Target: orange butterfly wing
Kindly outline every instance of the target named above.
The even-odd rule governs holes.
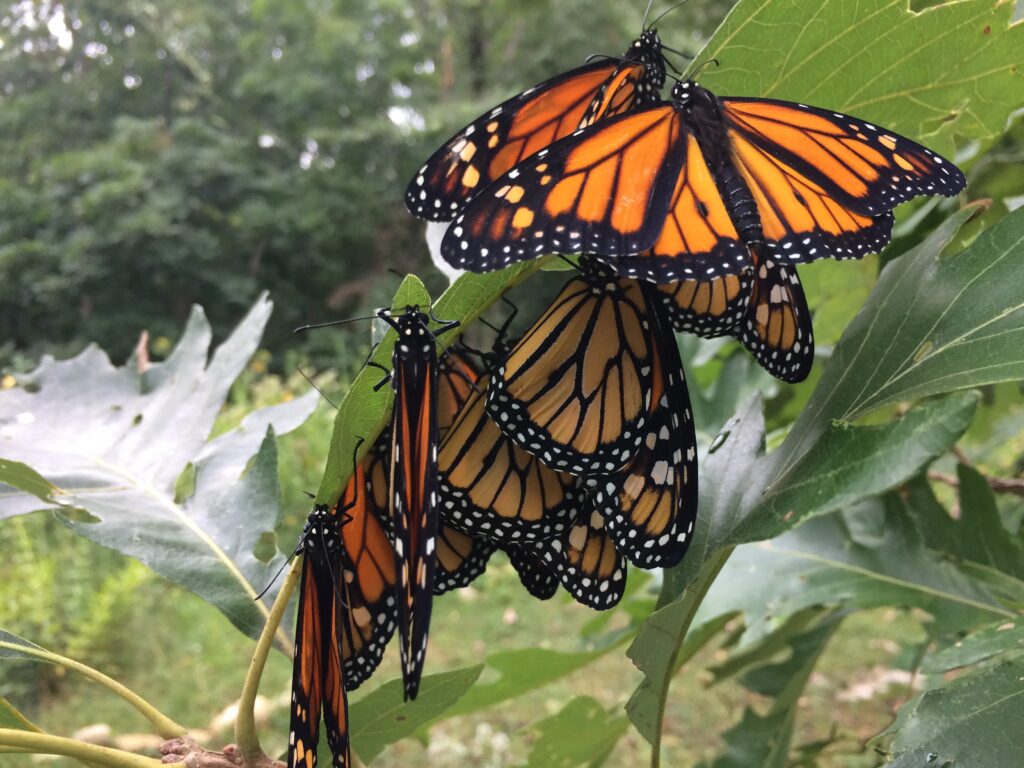
[[[504,102],[459,131],[424,164],[406,190],[406,205],[410,212],[419,217],[434,221],[448,221],[474,195],[521,161],[580,127],[581,123],[593,122],[606,114],[628,109],[636,97],[636,84],[642,78],[645,67],[642,63],[606,60],[579,67],[540,84]]]
[[[695,136],[690,134],[686,138],[685,161],[680,170],[663,225],[652,247],[640,254],[625,254],[604,260],[623,273],[664,282],[679,279],[698,279],[720,274],[738,273],[748,266],[749,259],[746,246],[742,241],[719,190],[712,172]]]
[[[621,600],[626,584],[627,564],[606,524],[605,516],[587,504],[584,509],[566,532],[555,539],[534,542],[529,545],[557,575],[562,585],[578,602],[598,610],[610,609]]]
[[[484,392],[487,388],[487,377],[482,377],[477,384],[482,392],[473,392],[441,445],[438,457],[439,501],[442,514],[448,524],[476,536],[483,536],[503,544],[554,536],[565,529],[576,513],[575,478],[547,467],[531,454],[516,446],[487,414]]]
[[[734,275],[725,275],[704,280],[694,279],[677,281],[653,286],[657,291],[657,297],[676,331],[692,333],[703,338],[713,338],[732,333],[741,323],[748,305],[753,284],[753,272],[751,268]]]
[[[697,464],[695,428],[680,353],[666,315],[656,305],[657,300],[652,289],[647,288],[651,303],[652,334],[657,341],[657,353],[653,370],[654,388],[649,421],[641,448],[631,463],[619,472],[589,481],[594,506],[605,518],[607,527],[621,554],[638,566],[645,568],[674,566],[682,559],[691,541],[697,510]]]
[[[925,147],[854,117],[794,103],[763,99],[725,98],[719,100],[728,125],[730,157],[755,199],[766,243],[765,257],[777,261],[808,261],[823,257],[856,258],[882,249],[890,241],[893,219],[891,208],[918,195],[955,195],[963,189],[966,180],[956,166]]]
[[[339,578],[339,565],[345,565],[340,532],[344,525],[342,516],[324,506],[316,506],[311,514],[303,532],[300,548],[303,555],[293,668],[289,750],[289,768],[316,768],[321,711],[323,715],[334,768],[347,768],[351,762],[348,733],[347,695],[342,657],[342,647],[346,630],[347,611],[343,602],[343,580]]]
[[[482,273],[547,253],[573,253],[588,252],[626,254],[649,249],[661,232],[686,154],[686,136],[679,112],[670,105],[661,105],[606,119],[582,133],[570,135],[526,159],[477,195],[454,221],[442,241],[441,254],[453,266]]]
[[[593,265],[582,276],[569,280],[551,306],[518,342],[492,377],[488,395],[488,412],[515,443],[535,454],[550,467],[576,474],[605,473],[625,465],[640,445],[651,395],[651,361],[653,350],[644,295],[637,281],[609,276],[606,270]]]
[[[341,531],[344,555],[341,565],[347,606],[342,644],[346,679],[349,689],[354,690],[372,674],[381,660],[384,650],[396,627],[397,613],[395,594],[397,579],[394,549],[379,512],[386,508],[387,478],[380,452],[374,450],[362,465],[358,465],[339,503],[338,512],[347,520]],[[375,489],[382,494],[383,509],[374,497]]]
[[[749,304],[739,338],[763,368],[779,379],[792,383],[804,380],[810,373],[814,356],[813,330],[810,313],[795,266],[755,257],[755,276]]]

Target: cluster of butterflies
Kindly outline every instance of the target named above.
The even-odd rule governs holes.
[[[457,343],[439,357],[436,339],[456,326],[416,307],[377,313],[396,331],[391,378],[396,400],[390,427],[358,465],[338,504],[313,509],[296,553],[304,554],[294,663],[289,766],[315,767],[321,713],[336,768],[350,765],[346,693],[370,677],[397,628],[406,698],[416,698],[424,663],[433,596],[468,584],[482,572],[495,549],[505,551],[531,595],[547,600],[562,586],[577,601],[600,610],[614,606],[623,594],[628,564],[647,569],[677,565],[688,547],[696,517],[697,469],[694,427],[675,331],[734,336],[775,376],[791,383],[807,377],[813,358],[813,330],[795,265],[824,257],[853,258],[881,249],[890,240],[894,206],[920,194],[959,194],[966,181],[954,164],[908,139],[844,114],[784,101],[716,96],[692,81],[676,81],[669,101],[659,100],[669,64],[656,31],[649,27],[620,58],[606,57],[548,80],[499,105],[458,132],[417,172],[406,193],[407,207],[418,218],[451,222],[440,249],[445,260],[457,267],[483,273],[546,254],[580,254],[578,269],[543,315],[515,342],[500,329],[493,349],[482,353]]]

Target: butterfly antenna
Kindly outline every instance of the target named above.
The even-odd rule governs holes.
[[[259,594],[254,597],[254,602],[258,602],[269,590],[274,584],[291,561],[299,552],[301,548],[301,541],[300,544],[289,558],[287,558],[278,571],[263,590]]]
[[[716,58],[712,58],[696,66],[689,76],[689,80],[695,80],[696,78],[703,69],[712,64],[719,68],[721,62]]]
[[[333,407],[338,411],[338,405],[331,400],[324,392],[304,370],[301,365],[297,365],[297,369],[299,372],[314,389]]]
[[[648,28],[647,23],[647,19],[652,8],[654,0],[648,0],[648,3],[646,7],[643,15],[641,33],[645,32]]]
[[[376,316],[369,316],[365,317],[357,317],[306,325],[295,328],[293,333],[297,334],[311,330],[334,326],[360,321],[373,320]]]
[[[677,68],[668,58],[663,55],[661,58],[664,65],[673,72],[676,80],[682,75],[682,71]]]
[[[677,9],[686,3],[689,0],[679,0],[681,1],[673,5],[656,17],[645,30],[655,27],[658,23],[662,19],[671,12]]]

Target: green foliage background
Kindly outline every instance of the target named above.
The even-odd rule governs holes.
[[[114,368],[97,350],[2,383],[0,394],[0,705],[0,727],[18,727],[17,709],[59,734],[102,720],[121,738],[148,724],[58,667],[16,662],[4,630],[81,660],[119,678],[216,745],[232,736],[215,714],[234,701],[267,607],[251,601],[292,546],[307,508],[303,490],[336,497],[357,435],[371,436],[385,422],[390,392],[371,393],[377,372],[358,375],[369,333],[324,332],[295,340],[291,327],[430,293],[442,317],[474,318],[530,270],[447,283],[430,265],[421,230],[400,205],[405,181],[438,142],[482,109],[594,52],[616,53],[637,33],[642,8],[620,3],[491,0],[167,2],[11,3],[0,20],[0,363],[13,372],[30,370],[43,352],[65,358],[93,340],[124,368]],[[900,208],[894,244],[877,258],[802,267],[819,354],[811,380],[791,387],[768,378],[734,342],[681,339],[701,443],[701,527],[683,565],[653,577],[634,570],[623,606],[597,616],[561,597],[548,604],[527,598],[500,556],[474,587],[438,601],[425,695],[413,708],[400,706],[394,658],[353,700],[353,734],[358,755],[376,765],[579,765],[824,766],[1005,765],[1014,746],[998,738],[1024,715],[1020,685],[1024,600],[1023,485],[1024,271],[1023,48],[1022,3],[954,2],[746,0],[734,3],[691,0],[657,25],[670,46],[721,60],[700,74],[717,91],[798,99],[842,109],[908,134],[957,159],[968,170],[970,209],[934,200]],[[263,680],[262,736],[271,753],[283,746],[290,661],[275,653]],[[549,273],[511,290],[527,322],[562,279]],[[150,329],[153,358],[169,360],[140,376],[131,352],[142,328]],[[295,363],[309,361],[339,411],[312,399]],[[79,470],[95,452],[109,487],[100,499]],[[132,409],[148,438],[137,452],[117,452],[110,430],[137,437]],[[420,275],[401,284],[388,268]]]

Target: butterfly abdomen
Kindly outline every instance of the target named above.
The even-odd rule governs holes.
[[[733,165],[727,162],[714,174],[716,184],[723,199],[730,217],[742,241],[749,246],[763,244],[764,237],[761,221],[756,202],[749,188]]]

